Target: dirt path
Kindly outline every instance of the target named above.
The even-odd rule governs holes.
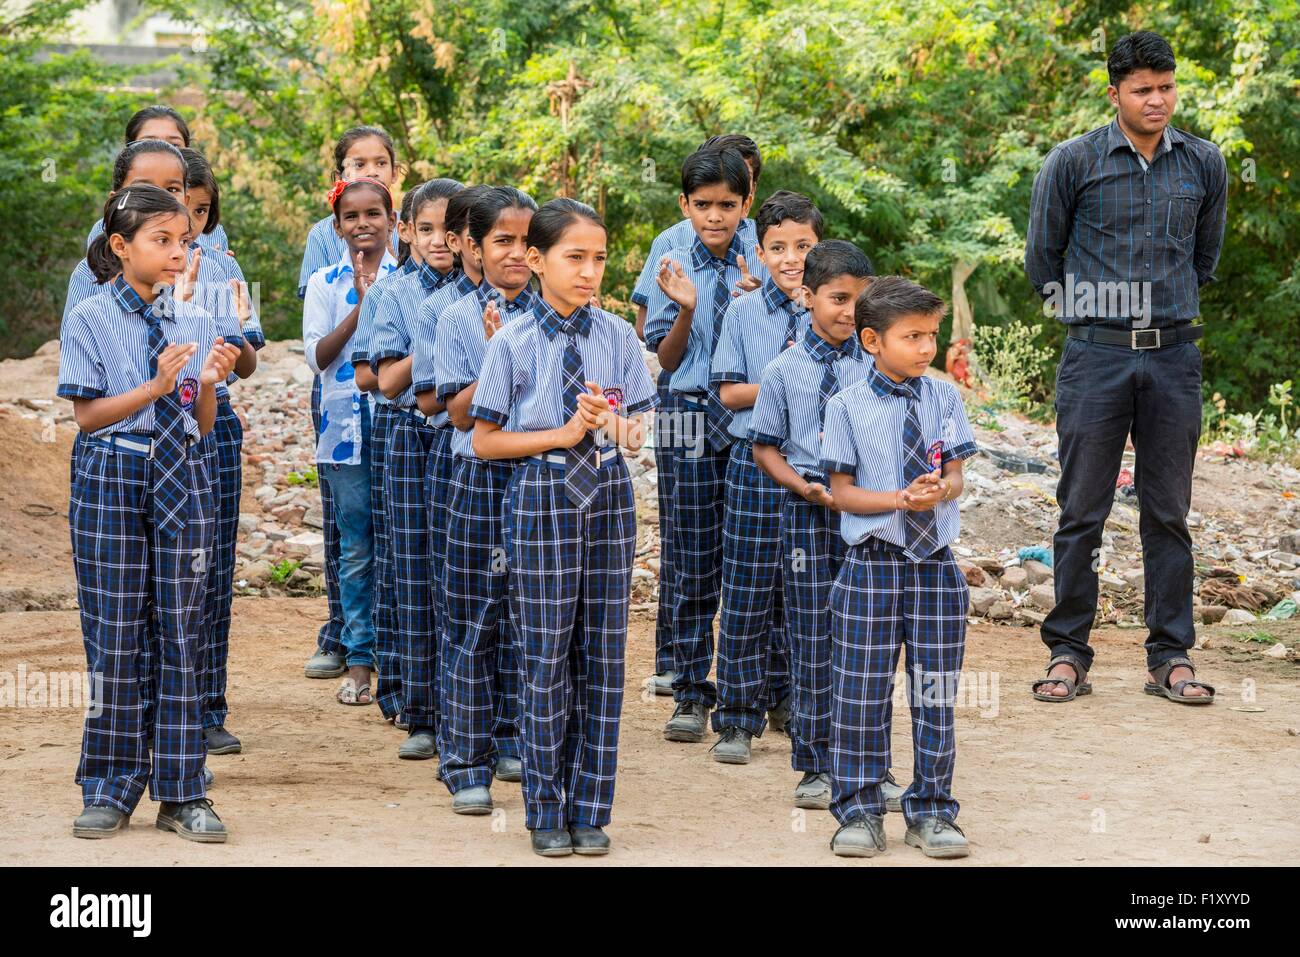
[[[1211,629],[1212,647],[1197,654],[1205,677],[1219,687],[1222,701],[1206,711],[1185,708],[1142,695],[1141,632],[1110,630],[1100,636],[1094,695],[1071,706],[1036,705],[1023,690],[1040,671],[1043,652],[1032,630],[981,626],[971,630],[966,666],[973,694],[958,715],[959,752],[956,791],[974,851],[968,861],[941,865],[902,845],[902,817],[887,817],[888,852],[870,864],[952,866],[983,864],[1253,864],[1294,862],[1300,855],[1300,836],[1291,813],[1300,781],[1300,665],[1264,659],[1228,628]],[[347,709],[332,703],[333,682],[306,680],[301,673],[324,602],[317,600],[237,599],[232,640],[231,728],[244,739],[244,754],[210,759],[218,779],[212,798],[234,836],[226,846],[199,847],[153,829],[154,806],[145,800],[130,831],[106,843],[75,840],[68,831],[81,802],[73,781],[82,717],[76,708],[0,707],[0,810],[6,864],[538,864],[528,847],[518,786],[497,785],[498,818],[464,818],[450,814],[448,792],[434,780],[434,763],[396,760],[400,733],[381,722],[376,709]],[[644,698],[639,687],[651,658],[652,622],[643,616],[633,623],[611,857],[567,860],[569,867],[603,864],[841,864],[826,848],[835,824],[826,812],[797,812],[789,804],[796,777],[788,766],[788,739],[771,733],[756,743],[754,763],[734,768],[713,763],[703,745],[670,744],[660,734],[672,707],[668,699]],[[0,673],[70,671],[85,667],[76,612],[40,611],[0,614]],[[896,772],[906,781],[911,747],[905,720],[894,733]],[[1273,629],[1290,644],[1300,637],[1300,626]]]

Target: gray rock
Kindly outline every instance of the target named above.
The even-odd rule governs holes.
[[[243,513],[239,515],[238,524],[238,530],[240,535],[248,535],[256,531],[260,522],[256,516],[247,513]]]
[[[1036,585],[1052,581],[1053,577],[1053,570],[1046,565],[1036,560],[1031,559],[1024,562],[1022,566],[1028,577],[1028,581],[1030,585]]]
[[[1027,586],[1029,577],[1027,572],[1024,568],[1017,566],[1008,567],[1008,568],[1002,573],[1001,582],[1002,587],[1007,589],[1022,590]]]
[[[319,503],[309,506],[302,519],[302,524],[308,527],[319,529],[323,529],[323,525],[324,519],[322,506]]]
[[[1144,590],[1144,570],[1141,568],[1129,568],[1121,571],[1121,576],[1128,585],[1134,589],[1140,591]]]
[[[1050,611],[1055,605],[1054,586],[1045,583],[1035,585],[1030,588],[1029,597],[1031,603],[1045,611]]]
[[[1006,620],[1012,617],[1014,609],[1010,602],[1003,600],[998,600],[988,609],[987,616],[990,620]]]
[[[979,587],[974,587],[969,590],[970,600],[970,609],[973,614],[982,616],[987,614],[990,608],[1002,598],[1001,593],[998,589]]]
[[[260,560],[251,563],[241,571],[239,577],[247,583],[248,587],[253,588],[262,587],[270,581],[274,566],[268,560]]]

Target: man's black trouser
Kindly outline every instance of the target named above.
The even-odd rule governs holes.
[[[1123,450],[1131,432],[1136,455],[1135,482],[1140,510],[1139,528],[1144,560],[1147,667],[1151,669],[1190,650],[1194,642],[1192,595],[1194,566],[1186,517],[1190,507],[1192,476],[1201,422],[1201,355],[1195,341],[1142,350],[1067,337],[1058,368],[1056,388],[1057,426],[1062,473],[1057,492],[1061,515],[1054,541],[1055,606],[1041,628],[1042,639],[1053,654],[1072,654],[1090,668],[1094,656],[1088,642],[1098,600],[1098,579],[1103,528],[1111,509]]]

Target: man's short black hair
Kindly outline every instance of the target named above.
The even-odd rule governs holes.
[[[750,196],[751,182],[749,170],[740,154],[734,150],[700,149],[688,156],[682,167],[682,193],[688,198],[696,191],[710,185],[722,184],[743,200]]]
[[[909,315],[942,316],[946,311],[946,305],[940,297],[924,287],[901,276],[887,276],[872,280],[855,301],[855,325],[859,335],[865,328],[871,328],[881,335],[900,318]]]
[[[766,231],[784,222],[791,220],[811,227],[818,241],[822,239],[824,228],[824,217],[808,197],[791,191],[780,190],[771,195],[762,205],[755,216],[757,239],[761,247]]]
[[[819,287],[843,275],[850,275],[856,278],[868,278],[874,276],[874,269],[868,256],[851,242],[833,239],[821,241],[809,251],[805,261],[803,285],[815,294]]]
[[[1139,70],[1146,69],[1161,73],[1175,71],[1175,58],[1170,44],[1160,35],[1150,31],[1138,31],[1121,37],[1115,44],[1108,58],[1107,65],[1110,85],[1117,88],[1124,78]]]

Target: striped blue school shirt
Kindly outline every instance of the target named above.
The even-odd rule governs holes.
[[[211,233],[200,233],[196,240],[204,249],[220,250],[224,255],[229,249],[229,243],[227,235],[222,224],[218,224]],[[103,220],[99,219],[94,222],[88,234],[86,244],[88,249],[96,236],[103,232]]]
[[[435,351],[439,318],[448,307],[477,288],[477,284],[465,272],[457,270],[452,280],[429,295],[419,307],[415,326],[412,367],[412,393],[416,395],[436,389]]]
[[[690,246],[675,248],[667,254],[681,266],[687,278],[694,284],[697,291],[697,302],[685,352],[677,369],[671,374],[670,387],[675,394],[702,394],[708,389],[713,356],[713,327],[724,318],[714,307],[716,286],[718,279],[714,256],[696,235]],[[647,307],[647,317],[644,330],[646,347],[654,351],[668,333],[680,312],[680,306],[668,297],[656,284]],[[725,258],[724,280],[727,288],[727,304],[731,299],[730,291],[741,277],[735,258],[744,254],[748,262],[754,248],[744,243],[738,236],[734,236]]]
[[[412,354],[413,338],[420,308],[426,299],[438,290],[454,284],[455,272],[442,273],[430,265],[422,263],[415,270],[392,281],[377,311],[369,352],[369,364],[377,376],[380,361],[391,358],[400,359]],[[416,405],[413,383],[391,401],[399,409],[413,409]],[[429,422],[436,426],[445,425],[448,420],[447,414],[442,412]]]
[[[131,391],[154,377],[150,374],[149,326],[142,313],[145,304],[120,275],[95,294],[78,304],[63,323],[57,395],[70,399],[95,399],[119,395]],[[199,436],[198,424],[193,417],[193,407],[198,395],[200,373],[218,332],[213,317],[192,304],[173,301],[169,290],[160,295],[153,305],[168,344],[197,343],[198,349],[176,378],[185,414],[183,418],[187,435],[196,440]],[[95,438],[119,432],[152,433],[155,424],[152,402],[127,417],[91,433]]]
[[[374,339],[374,319],[380,312],[380,304],[389,291],[389,283],[398,281],[400,277],[407,276],[415,271],[416,264],[409,259],[400,266],[385,256],[385,263],[365,294],[365,299],[356,318],[356,332],[352,334],[351,359],[353,365],[361,363],[370,364],[370,339]],[[383,406],[391,406],[392,402],[379,390],[371,397]]]
[[[488,343],[483,326],[483,312],[490,298],[497,298],[503,323],[502,329],[531,310],[535,297],[530,287],[525,287],[511,303],[484,279],[473,291],[447,307],[439,317],[435,347],[435,385],[438,398],[445,403],[447,399],[478,381]],[[453,454],[467,458],[475,458],[472,447],[472,431],[455,428],[452,433],[450,446]]]
[[[583,361],[583,379],[599,384],[612,409],[622,416],[633,416],[654,408],[658,403],[657,394],[644,359],[642,346],[628,322],[592,306],[581,306],[566,320],[538,295],[531,311],[505,326],[489,341],[470,415],[496,423],[511,432],[532,432],[563,427],[571,415],[565,412],[564,355],[572,335]]]
[[[916,390],[917,411],[927,449],[941,442],[942,463],[968,458],[978,451],[959,393],[953,384],[921,375],[896,385],[873,365],[861,381],[841,391],[828,402],[820,456],[823,471],[851,474],[860,489],[890,492],[905,488],[902,437],[909,399],[895,393],[899,386]],[[905,549],[908,541],[901,509],[868,515],[841,512],[841,532],[846,544],[857,545],[871,536]],[[934,509],[939,549],[949,545],[960,533],[960,520],[957,500],[939,503]]]
[[[231,258],[221,254],[204,254],[200,259],[198,276],[189,304],[197,307],[212,316],[216,323],[218,334],[228,343],[242,348],[244,333],[240,326],[228,280],[231,275],[219,260]],[[97,284],[85,258],[74,269],[69,281],[69,288],[64,310],[64,321],[82,301],[105,291],[113,284],[114,279],[102,284]],[[217,384],[216,393],[221,400],[228,396],[227,382]],[[192,256],[197,244],[192,244],[186,258]],[[238,377],[232,372],[226,382],[233,381]]]
[[[851,336],[838,348],[821,338],[810,325],[803,334],[797,346],[784,351],[767,365],[761,376],[759,393],[749,424],[749,437],[752,441],[778,448],[791,467],[805,477],[813,476],[824,484],[827,480],[821,467],[821,437],[822,429],[820,395],[827,360],[834,358],[838,393],[862,381],[873,367],[873,360],[861,347],[857,338]]]
[[[657,287],[656,276],[661,258],[672,249],[690,246],[695,234],[690,218],[685,218],[660,232],[653,241],[649,253],[637,280],[631,298],[636,305],[648,305],[651,294]],[[737,234],[745,244],[757,247],[756,225],[753,219],[743,218],[737,228]],[[758,257],[745,254],[747,267],[752,275],[760,279],[766,278],[768,272]]]
[[[315,356],[318,343],[338,326],[356,306],[358,298],[353,282],[353,269],[350,252],[346,251],[333,266],[315,272],[309,279],[303,314],[304,355],[310,368],[321,380],[321,425],[318,435],[316,460],[323,463],[360,464],[362,448],[362,415],[369,412],[369,393],[364,393],[356,386],[354,365],[350,359],[352,340],[345,344],[333,361],[323,368]],[[386,250],[379,272],[395,269],[395,262]],[[364,299],[369,302],[373,286]]]
[[[304,298],[309,277],[320,269],[331,266],[339,260],[346,250],[346,244],[336,231],[334,225],[334,217],[332,213],[313,225],[309,232],[300,269],[298,296]],[[390,245],[393,250],[398,249],[399,238],[395,226],[390,236]]]
[[[809,313],[788,297],[768,275],[761,287],[732,300],[724,317],[722,330],[711,368],[710,385],[716,389],[723,383],[759,383],[764,368],[787,347],[798,343],[811,322]],[[747,440],[753,408],[734,410],[729,432],[736,439]]]

